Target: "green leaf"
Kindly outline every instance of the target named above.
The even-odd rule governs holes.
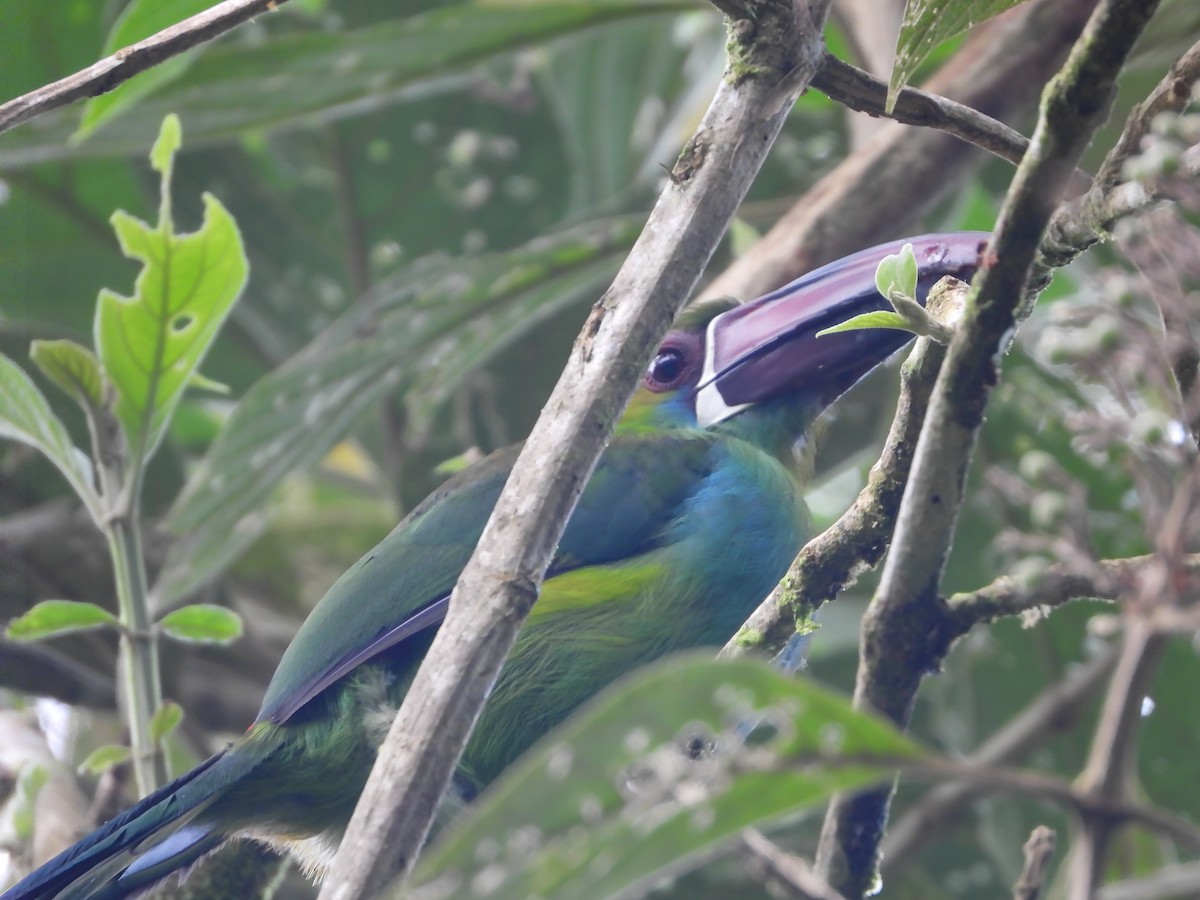
[[[877,289],[882,296],[892,302],[895,297],[915,298],[917,294],[918,268],[914,252],[911,244],[905,244],[899,253],[885,256],[876,267],[875,280]]]
[[[31,343],[30,356],[43,373],[84,408],[97,407],[102,404],[103,380],[98,361],[90,349],[70,340],[56,340],[52,341],[36,340]]]
[[[207,44],[162,61],[152,68],[137,75],[107,93],[88,99],[78,129],[72,136],[72,142],[82,141],[98,128],[132,107],[140,100],[183,75]],[[173,0],[169,4],[158,0],[131,0],[114,22],[106,40],[102,55],[108,56],[212,6],[217,0]]]
[[[153,145],[149,156],[152,168],[162,175],[164,198],[167,194],[172,174],[173,158],[182,145],[182,130],[179,118],[176,114],[170,113],[164,117],[159,134]]]
[[[208,604],[196,604],[183,607],[169,613],[157,623],[164,633],[177,640],[190,643],[229,644],[241,636],[243,628],[241,618],[234,612],[224,607]]]
[[[14,640],[34,640],[107,625],[118,626],[118,620],[109,612],[96,604],[65,600],[46,600],[38,603],[25,613],[10,622],[5,631],[5,637]]]
[[[288,473],[316,464],[389,391],[410,388],[409,407],[416,427],[426,427],[433,408],[466,376],[567,303],[594,298],[611,277],[637,233],[640,221],[621,219],[589,223],[504,253],[488,254],[466,260],[441,257],[416,261],[380,286],[364,305],[339,319],[305,349],[254,385],[238,404],[203,463],[191,477],[169,518],[169,527],[184,538],[173,546],[155,591],[167,601],[182,596],[226,565],[257,534],[258,520],[250,517]]]
[[[161,741],[175,730],[181,723],[184,715],[182,707],[174,701],[167,701],[154,713],[150,723],[150,731],[151,739],[156,743]]]
[[[164,434],[171,415],[240,294],[249,272],[239,228],[224,206],[212,194],[203,194],[204,214],[201,229],[189,234],[176,234],[170,216],[170,174],[172,157],[179,144],[178,119],[169,115],[152,152],[153,166],[164,175],[160,221],[155,228],[119,210],[111,219],[125,256],[144,263],[130,298],[105,289],[100,294],[95,321],[96,343],[102,367],[117,393],[116,413],[125,431],[135,458],[144,462],[152,456]]]
[[[901,89],[921,64],[939,44],[1020,4],[1022,0],[913,0],[908,0],[901,25],[888,93],[887,110],[891,111]]]
[[[99,775],[114,767],[123,763],[130,759],[131,751],[129,747],[120,745],[102,745],[91,752],[78,766],[78,772],[82,774]]]
[[[102,517],[100,499],[93,486],[91,468],[87,457],[73,443],[62,421],[54,414],[44,396],[25,372],[5,355],[0,354],[0,436],[22,442],[39,449],[64,475],[95,521],[99,522]]]
[[[906,319],[893,311],[876,311],[868,313],[861,314],[843,322],[817,332],[818,337],[830,334],[875,328],[890,328],[910,331],[909,324]]]
[[[89,155],[140,153],[158,131],[159,124],[170,111],[185,110],[191,140],[207,143],[235,140],[247,129],[308,125],[374,110],[408,97],[444,89],[467,78],[473,64],[609,21],[696,9],[694,0],[540,0],[509,5],[450,4],[429,12],[348,31],[317,30],[281,32],[259,41],[227,42],[209,48],[179,77],[123,111],[121,128],[103,128],[81,144],[68,141],[75,127],[75,113],[69,109],[41,118],[37,129],[17,129],[0,136],[0,168],[20,167],[44,161]]]
[[[19,841],[28,842],[32,840],[34,825],[34,816],[38,794],[49,780],[49,772],[46,767],[36,764],[28,764],[21,769],[19,774],[16,795],[11,813],[13,829]]]
[[[459,896],[484,884],[489,898],[634,896],[668,872],[677,873],[747,827],[791,816],[825,803],[834,792],[859,789],[889,777],[898,764],[923,758],[922,749],[881,719],[853,710],[847,700],[805,680],[786,677],[762,663],[747,660],[715,661],[706,656],[686,655],[647,668],[612,687],[539,744],[495,784],[423,858],[414,877],[431,896]]]

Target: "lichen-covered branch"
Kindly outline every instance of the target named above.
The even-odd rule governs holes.
[[[999,359],[1045,278],[1033,270],[1040,242],[1084,148],[1106,116],[1121,67],[1157,5],[1153,2],[1125,3],[1108,0],[1100,3],[1060,73],[1050,82],[1043,97],[1037,128],[1001,211],[990,253],[993,261],[976,278],[968,310],[951,344],[932,398],[901,507],[894,541],[876,594],[863,620],[855,704],[875,710],[898,723],[906,725],[921,678],[942,660],[953,638],[938,587],[964,494],[966,474],[990,394],[998,379]],[[886,789],[835,802],[825,823],[817,861],[818,873],[848,897],[863,897],[873,880],[891,792]]]

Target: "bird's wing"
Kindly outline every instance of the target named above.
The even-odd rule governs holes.
[[[450,592],[474,548],[516,458],[519,446],[498,452],[458,475],[429,497],[335,583],[306,620],[285,653],[266,692],[257,720],[283,723],[308,702],[359,665],[444,620]],[[705,433],[677,432],[618,438],[609,446],[580,500],[564,535],[548,575],[637,556],[656,546],[688,498],[711,469],[712,438]]]

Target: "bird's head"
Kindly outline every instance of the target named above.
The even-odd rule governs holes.
[[[980,251],[989,237],[985,232],[924,235],[870,248],[818,269],[765,296],[744,304],[728,299],[698,302],[685,309],[660,345],[618,427],[620,432],[656,431],[669,428],[730,427],[747,411],[784,404],[801,408],[808,421],[912,338],[909,333],[893,329],[866,329],[817,337],[818,332],[863,313],[891,308],[875,287],[875,269],[881,260],[911,242],[918,263],[919,299],[922,303],[930,287],[946,274],[968,280],[977,268]]]

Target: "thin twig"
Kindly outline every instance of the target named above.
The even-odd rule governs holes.
[[[964,762],[971,765],[994,766],[1015,761],[1062,730],[1067,722],[1076,717],[1083,701],[1097,691],[1113,670],[1119,654],[1118,647],[1110,646],[1093,659],[1069,672],[1060,680],[1043,691],[1017,715],[965,757]],[[903,866],[920,845],[930,840],[952,821],[959,812],[981,793],[979,786],[966,781],[939,785],[929,791],[889,829],[882,850],[884,872]]]
[[[742,848],[749,864],[763,882],[771,887],[773,896],[782,896],[792,900],[845,900],[841,894],[815,876],[804,860],[783,850],[755,829],[745,829],[741,835]]]
[[[1043,824],[1035,827],[1023,848],[1024,854],[1024,866],[1013,891],[1013,900],[1038,900],[1045,886],[1050,864],[1056,849],[1056,832]]]
[[[851,109],[876,117],[884,117],[904,124],[932,128],[955,136],[1014,164],[1018,164],[1028,146],[1028,139],[1018,131],[993,118],[966,105],[935,94],[908,87],[902,89],[894,109],[890,113],[885,111],[887,84],[874,76],[826,52],[821,68],[812,80],[812,86]]]
[[[187,50],[213,39],[262,13],[273,10],[288,0],[226,0],[210,8],[167,28],[150,37],[122,49],[69,76],[36,89],[0,105],[0,133],[40,114],[66,105],[78,99],[97,96],[112,90],[135,75]]]

